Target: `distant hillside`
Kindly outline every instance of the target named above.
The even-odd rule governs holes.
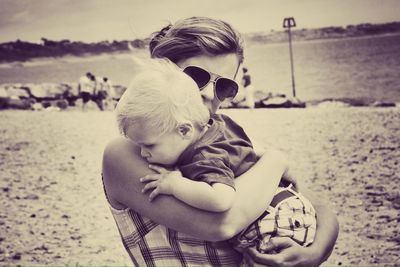
[[[97,43],[86,43],[67,40],[56,41],[43,38],[40,44],[32,43],[19,40],[0,44],[0,62],[26,61],[34,58],[53,57],[60,57],[68,55],[78,56],[89,55],[94,55],[104,53],[112,53],[128,51],[130,46],[136,48],[147,48],[150,39],[138,39],[131,41],[115,41],[111,42],[105,41]],[[334,38],[341,38],[385,34],[400,34],[400,22],[393,22],[382,24],[368,24],[351,25],[344,27],[330,27],[314,29],[292,29],[292,37],[294,41]],[[245,40],[250,43],[266,43],[287,42],[287,33],[284,31],[272,31],[268,33],[264,32],[247,34],[244,35]]]
[[[293,41],[300,41],[320,39],[342,38],[366,36],[370,35],[389,34],[400,34],[400,22],[390,22],[392,23],[378,24],[370,24],[370,23],[355,25],[349,25],[345,27],[329,27],[314,29],[299,29],[293,28],[291,29]],[[257,33],[249,34],[245,35],[246,41],[256,43],[271,43],[286,42],[288,37],[286,31],[280,31],[276,32],[272,31],[268,33]]]
[[[13,42],[4,43],[0,44],[0,62],[5,62],[26,61],[34,58],[55,57],[60,57],[70,55],[74,56],[93,55],[105,53],[109,53],[129,51],[129,46],[136,48],[145,48],[149,40],[141,40],[137,39],[132,41],[115,41],[111,42],[105,41],[97,43],[93,43],[73,42],[68,40],[54,41],[43,38],[41,44],[32,43],[18,40]]]

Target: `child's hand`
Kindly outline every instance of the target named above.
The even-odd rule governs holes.
[[[179,180],[183,178],[181,172],[178,170],[174,170],[172,171],[157,165],[149,165],[149,168],[157,172],[156,174],[150,174],[140,178],[140,182],[147,183],[142,190],[143,194],[150,190],[152,190],[149,196],[149,200],[152,201],[156,196],[160,194],[173,195],[173,191],[174,187]]]

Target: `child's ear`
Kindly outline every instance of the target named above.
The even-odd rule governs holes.
[[[188,121],[186,122],[180,123],[177,128],[179,133],[184,139],[188,139],[192,137],[194,133],[194,127],[192,123]]]

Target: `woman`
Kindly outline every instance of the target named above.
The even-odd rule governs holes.
[[[231,248],[230,242],[222,241],[232,237],[261,215],[267,205],[272,200],[277,184],[285,170],[286,162],[283,156],[276,151],[268,150],[251,169],[235,180],[237,197],[231,209],[223,213],[212,213],[195,209],[169,196],[161,196],[152,202],[148,202],[148,195],[142,193],[143,185],[139,179],[152,172],[146,162],[140,155],[140,148],[123,137],[110,141],[104,152],[103,163],[103,178],[106,194],[125,246],[135,265],[167,265],[171,266],[202,265],[238,265],[243,257]],[[188,66],[197,66],[223,77],[234,79],[243,60],[243,52],[240,36],[226,23],[215,19],[193,17],[178,22],[161,30],[151,41],[150,50],[152,57],[167,57],[183,69]],[[302,247],[288,238],[275,238],[273,243],[281,252],[273,255],[258,253],[252,249],[245,256],[248,262],[269,265],[319,265],[330,255],[338,234],[338,225],[335,215],[319,201],[315,201],[309,193],[302,189],[302,193],[306,195],[313,203],[319,216],[317,223],[318,228],[314,243],[308,247]],[[216,96],[216,90],[221,90],[221,84],[211,82],[201,91],[204,103],[213,115],[217,111],[221,103]],[[227,117],[226,127],[238,127]]]

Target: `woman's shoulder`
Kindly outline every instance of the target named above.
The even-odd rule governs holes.
[[[103,154],[102,171],[102,180],[106,197],[110,206],[116,210],[121,210],[126,208],[113,198],[114,193],[116,187],[117,189],[118,176],[113,176],[114,171],[117,165],[123,158],[123,153],[128,147],[130,142],[126,138],[120,137],[116,137],[108,142],[105,147]]]
[[[108,142],[105,147],[104,152],[105,155],[118,156],[125,150],[129,149],[129,147],[134,146],[134,144],[126,138],[121,136],[118,136]]]
[[[140,189],[141,184],[138,179],[149,173],[148,164],[140,155],[140,148],[135,145],[134,143],[123,137],[112,139],[105,147],[103,155],[102,170],[104,186],[110,203],[115,207],[115,203],[123,203],[127,206],[130,206],[126,203],[130,196],[133,200],[133,192],[140,192],[141,188]],[[118,204],[116,208],[121,208]]]

